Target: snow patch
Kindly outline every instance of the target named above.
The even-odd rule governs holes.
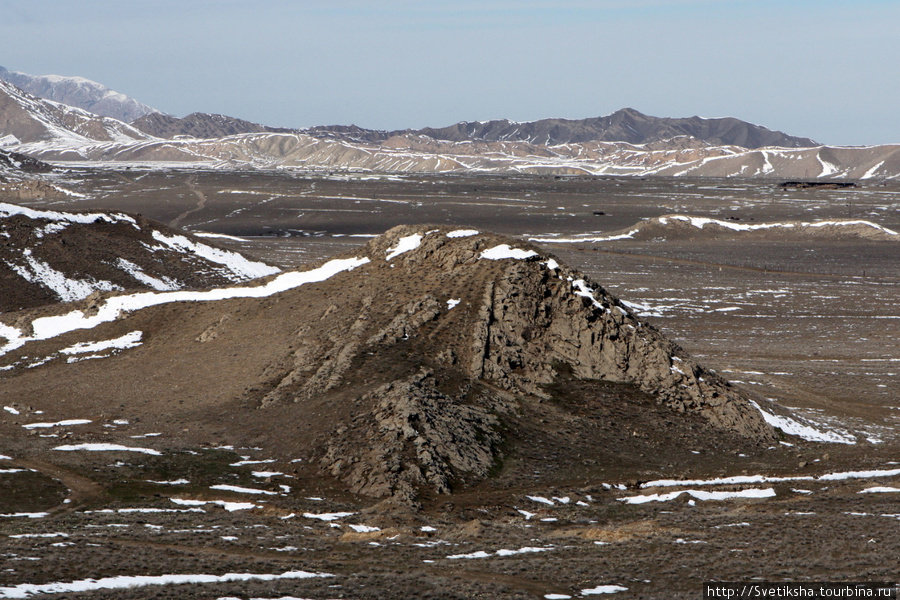
[[[259,507],[253,503],[245,502],[231,502],[219,500],[205,501],[174,498],[170,498],[170,501],[179,505],[190,506],[203,506],[207,504],[211,504],[221,506],[228,512],[232,512],[240,510],[247,510],[257,508]]]
[[[866,488],[858,493],[889,493],[900,492],[900,488],[887,486],[874,486],[876,487]]]
[[[338,512],[334,513],[321,513],[317,514],[313,513],[303,513],[303,517],[311,519],[315,519],[324,521],[328,522],[333,521],[350,516],[357,514],[354,512]]]
[[[487,558],[492,556],[499,557],[506,557],[523,554],[546,552],[556,548],[552,546],[550,547],[524,547],[517,550],[510,550],[502,549],[495,552],[478,551],[473,553],[466,554],[450,555],[445,558],[453,560],[462,559],[472,559]]]
[[[23,584],[7,587],[0,587],[0,598],[27,598],[38,595],[64,593],[80,593],[104,590],[129,589],[144,587],[180,584],[209,584],[244,581],[273,581],[283,579],[300,579],[334,577],[330,574],[299,571],[290,571],[280,574],[228,573],[220,576],[199,574],[171,574],[155,576],[118,576],[95,579],[87,579],[68,582],[57,582],[41,584]]]
[[[449,238],[457,238],[468,237],[476,235],[480,233],[478,230],[467,229],[465,230],[455,230],[448,233],[447,236]]]
[[[630,588],[616,585],[603,585],[594,588],[586,589],[582,589],[581,593],[583,596],[594,595],[618,593],[619,592],[626,591]]]
[[[396,245],[387,251],[385,260],[389,262],[390,261],[401,254],[417,249],[420,245],[424,235],[418,234],[413,234],[399,239]]]
[[[168,236],[158,231],[152,231],[153,238],[177,251],[192,253],[211,262],[223,265],[236,277],[242,279],[253,279],[272,275],[280,272],[279,268],[260,262],[251,261],[236,253],[197,243],[184,236],[176,235]]]
[[[480,258],[484,259],[495,260],[512,259],[521,260],[530,258],[538,255],[538,253],[532,250],[515,249],[506,244],[502,244],[481,252]]]
[[[759,410],[766,422],[770,425],[780,429],[786,433],[791,435],[795,435],[807,441],[813,441],[848,444],[856,444],[856,438],[848,434],[835,431],[822,431],[811,426],[791,418],[773,414],[763,410],[754,400],[748,400],[752,405]]]
[[[130,447],[116,444],[102,443],[85,443],[76,445],[64,445],[53,448],[53,450],[62,451],[124,451],[141,453],[159,456],[163,453],[152,449],[136,447]]]

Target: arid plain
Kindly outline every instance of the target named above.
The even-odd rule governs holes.
[[[288,449],[253,445],[259,421],[235,425],[235,438],[195,438],[195,431],[154,429],[166,419],[129,405],[87,424],[28,429],[21,425],[83,417],[66,401],[61,366],[54,371],[59,392],[21,406],[10,392],[3,396],[2,440],[0,514],[3,539],[0,597],[88,597],[54,583],[140,575],[131,589],[82,588],[95,598],[565,598],[610,593],[629,598],[697,598],[703,581],[896,581],[900,544],[900,252],[900,184],[869,181],[854,188],[785,188],[776,180],[742,180],[470,175],[313,175],[284,172],[71,168],[58,182],[79,195],[20,204],[51,210],[110,210],[137,213],[187,231],[225,235],[209,240],[285,269],[311,268],[331,257],[351,251],[398,224],[427,224],[494,232],[532,242],[590,277],[705,366],[762,399],[770,398],[807,421],[821,441],[786,434],[773,443],[754,443],[717,431],[694,416],[671,412],[632,390],[561,377],[551,395],[587,421],[520,440],[501,469],[453,494],[423,493],[416,508],[348,493],[339,482],[292,461]],[[128,440],[162,450],[162,454],[51,452],[52,444]],[[161,575],[205,572],[210,580],[179,584]],[[840,226],[762,228],[761,224],[838,221]],[[580,450],[563,439],[592,435],[601,441]],[[537,411],[524,418],[537,432],[547,416]],[[277,429],[286,409],[272,412],[271,427]],[[97,381],[117,377],[97,366]],[[260,575],[227,579],[226,573]]]

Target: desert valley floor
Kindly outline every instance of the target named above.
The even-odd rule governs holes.
[[[0,598],[349,598],[577,598],[605,594],[630,598],[700,598],[706,581],[898,581],[900,573],[900,245],[889,232],[900,231],[900,184],[873,182],[837,189],[783,187],[773,180],[652,179],[535,176],[302,174],[291,172],[72,167],[55,177],[72,195],[17,203],[42,210],[112,210],[138,214],[187,231],[221,235],[208,240],[285,269],[311,269],[330,257],[351,251],[398,224],[430,224],[495,232],[531,242],[589,276],[696,359],[740,387],[787,408],[809,428],[762,445],[741,440],[612,385],[568,379],[557,383],[571,410],[590,416],[602,441],[582,451],[558,442],[586,425],[541,432],[543,412],[530,413],[535,436],[518,441],[516,453],[486,479],[449,495],[424,492],[416,508],[350,493],[329,477],[319,476],[286,448],[255,444],[259,420],[197,435],[161,414],[125,404],[103,412],[68,402],[62,366],[46,395],[20,402],[8,384],[0,397]],[[761,228],[761,224],[839,220],[875,222],[875,236],[861,223],[850,236],[836,227]],[[119,445],[119,450],[59,452],[52,448],[104,442]],[[38,372],[0,372],[39,390]],[[95,360],[97,382],[116,379]],[[277,429],[288,412],[273,410],[270,427]],[[705,217],[734,227],[699,228]],[[638,222],[655,223],[635,234]]]

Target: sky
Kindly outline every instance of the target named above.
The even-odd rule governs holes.
[[[900,144],[900,75],[900,0],[459,0],[189,0],[28,0],[0,0],[0,66],[36,75],[52,74],[87,77],[177,117],[193,112],[218,113],[280,127],[349,124],[378,129],[440,127],[458,122],[506,118],[518,122],[553,117],[576,119],[607,115],[627,106],[657,117],[734,117],[830,145]]]

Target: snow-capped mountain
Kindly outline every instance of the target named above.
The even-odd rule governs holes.
[[[5,81],[0,81],[0,146],[8,149],[14,145],[39,143],[38,147],[45,146],[49,148],[74,147],[98,141],[109,142],[127,142],[150,139],[148,135],[116,119],[101,116],[54,101],[41,99]]]
[[[100,83],[80,77],[70,77],[55,75],[36,76],[0,67],[0,80],[6,81],[35,96],[86,110],[95,114],[113,118],[127,123],[145,115],[160,112],[135,99],[110,89]]]
[[[0,147],[47,161],[80,161],[152,164],[186,163],[209,168],[278,168],[418,173],[477,172],[567,175],[737,177],[812,179],[892,179],[900,177],[900,145],[861,147],[827,147],[734,119],[658,119],[627,109],[599,119],[577,121],[553,120],[518,123],[503,120],[480,123],[461,123],[449,128],[394,132],[375,131],[354,127],[316,127],[304,130],[282,130],[220,115],[194,114],[182,119],[155,114],[146,116],[136,122],[143,130],[122,122],[34,96],[0,80]]]

